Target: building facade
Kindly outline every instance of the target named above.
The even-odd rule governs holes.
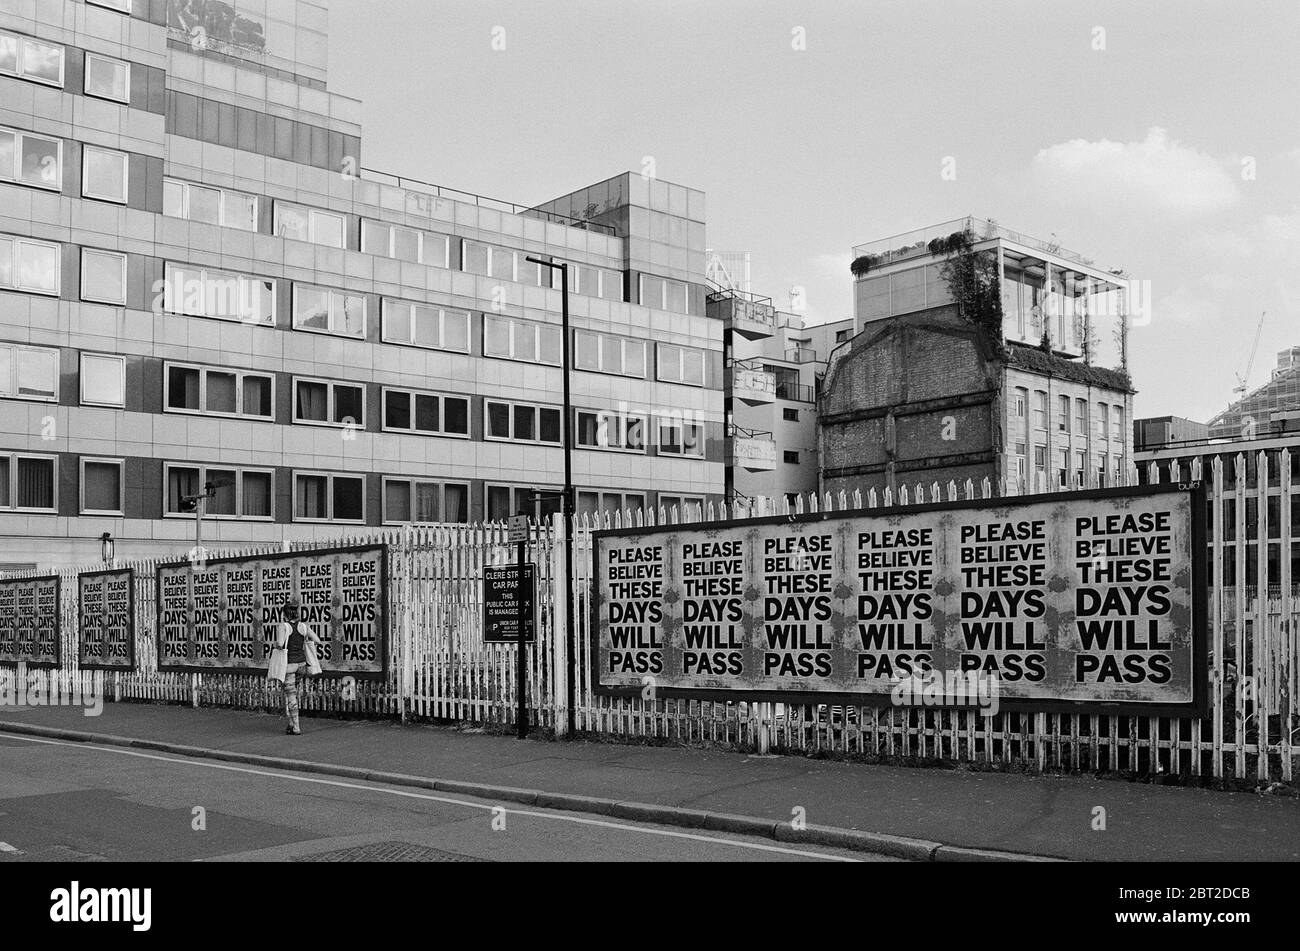
[[[1213,438],[1248,438],[1255,434],[1266,431],[1273,422],[1300,413],[1300,347],[1292,347],[1279,353],[1269,381],[1265,384],[1246,394],[1209,422],[1209,435]]]
[[[1132,388],[1127,372],[1124,283],[1079,255],[977,219],[963,219],[855,248],[855,335],[831,353],[819,403],[821,489],[831,491],[939,484],[989,479],[995,491],[1007,494],[1119,483],[1132,460]],[[980,325],[953,298],[947,265],[958,252],[983,267],[986,286],[997,289],[997,306],[989,323]]]
[[[216,547],[318,537],[406,523],[466,522],[552,508],[563,479],[559,276],[527,258],[570,264],[574,477],[579,511],[698,504],[723,494],[726,453],[722,324],[706,313],[704,193],[630,172],[531,207],[373,173],[362,139],[360,104],[326,88],[326,0],[39,0],[0,0],[0,545],[8,567],[97,561],[101,533],[112,534],[122,559],[186,552],[195,542],[194,496],[204,495],[203,541]]]

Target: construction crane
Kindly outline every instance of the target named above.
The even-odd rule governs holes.
[[[1260,341],[1264,320],[1266,315],[1266,311],[1261,314],[1249,358],[1244,374],[1237,374],[1238,384],[1233,391],[1237,396],[1243,396],[1248,388],[1248,381],[1254,364]]]

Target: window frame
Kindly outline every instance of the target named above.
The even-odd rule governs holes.
[[[82,177],[81,198],[95,200],[125,206],[129,201],[130,153],[85,143],[82,149]],[[87,158],[91,152],[111,156],[122,159],[122,172],[121,176],[122,186],[120,198],[93,191],[90,186],[90,166]]]
[[[162,504],[163,518],[193,518],[195,513],[189,512],[168,511],[169,476],[172,469],[198,469],[198,488],[208,481],[209,470],[231,471],[235,472],[235,514],[214,513],[205,511],[204,518],[225,521],[246,521],[268,523],[275,521],[275,471],[273,467],[214,464],[164,460],[162,478]],[[268,498],[270,513],[264,516],[243,515],[245,495],[244,477],[247,472],[269,476]]]
[[[470,509],[471,487],[470,482],[411,476],[394,476],[384,475],[382,479],[381,498],[381,525],[405,525],[470,524]],[[408,514],[414,516],[414,488],[417,483],[434,485],[438,486],[439,508],[440,517],[446,514],[446,489],[451,486],[462,488],[465,494],[465,522],[449,521],[442,517],[438,522],[419,521],[412,518],[404,520],[394,520],[389,518],[388,507],[388,487],[390,483],[404,483],[411,489],[411,510]]]
[[[132,63],[129,61],[86,50],[85,55],[85,60],[83,64],[83,94],[87,96],[105,101],[129,105],[131,97]],[[92,59],[125,67],[125,98],[120,98],[91,91],[89,87],[90,77],[90,63]]]
[[[467,354],[472,351],[471,312],[435,304],[402,300],[398,298],[380,297],[380,342],[415,347],[422,349]],[[436,346],[415,341],[414,307],[427,307],[439,311],[439,345]],[[408,308],[408,325],[410,329],[409,339],[403,340],[389,334],[387,317],[390,306]],[[463,315],[465,328],[465,345],[463,349],[446,346],[446,326],[449,315]]]
[[[0,399],[6,399],[58,404],[61,393],[61,349],[57,348],[5,342],[0,344],[0,348],[11,350],[12,394],[0,392]],[[19,355],[20,351],[34,351],[53,355],[53,392],[51,396],[26,395],[19,393]]]
[[[272,235],[287,240],[305,240],[281,233],[281,209],[291,209],[307,212],[307,237],[304,242],[324,247],[347,250],[348,224],[347,214],[274,198],[272,212]],[[340,244],[322,242],[317,236],[317,215],[337,219],[340,223]]]
[[[164,217],[177,217],[177,220],[195,221],[191,214],[190,203],[190,189],[196,187],[218,192],[218,221],[215,226],[227,227],[247,233],[259,233],[261,202],[261,196],[251,193],[172,177],[164,176],[164,192],[168,183],[180,186],[182,190],[182,214],[178,216],[169,216],[164,212]],[[247,229],[235,224],[230,223],[227,211],[227,200],[232,195],[252,199],[253,204],[252,227]],[[210,222],[196,221],[200,224],[211,225]]]
[[[707,438],[703,422],[689,423],[681,419],[670,417],[661,417],[657,420],[655,432],[655,444],[656,455],[675,458],[704,459],[707,454],[705,444]],[[663,434],[665,428],[680,430],[679,444],[681,449],[675,452],[670,448],[666,449]],[[696,442],[697,451],[686,451],[686,431],[688,427],[695,429],[698,435]]]
[[[195,416],[212,416],[228,419],[238,419],[260,422],[275,422],[276,396],[276,374],[272,371],[248,370],[178,361],[163,360],[163,395],[162,404],[164,413]],[[210,372],[216,372],[236,375],[236,400],[237,410],[234,414],[206,408],[207,377]],[[194,409],[175,407],[169,403],[170,375],[173,369],[193,370],[199,374],[198,408]],[[249,414],[244,411],[244,379],[251,376],[270,380],[271,415],[267,416],[259,414]]]
[[[323,334],[361,341],[367,340],[369,331],[369,296],[363,292],[355,292],[302,282],[294,281],[291,290],[291,317],[292,329],[296,331]],[[325,292],[328,296],[327,308],[326,312],[328,327],[324,329],[307,326],[299,322],[298,307],[298,297],[300,289]],[[361,318],[362,322],[361,332],[355,335],[335,328],[336,304],[346,297],[355,297],[360,299],[362,304]]]
[[[10,500],[10,505],[0,507],[0,512],[15,514],[36,514],[59,515],[59,458],[57,454],[45,454],[22,451],[0,451],[0,460],[4,460],[8,467]],[[18,476],[18,462],[23,459],[46,461],[51,464],[51,477],[52,505],[48,507],[22,507],[17,504]]]
[[[381,412],[380,421],[381,431],[407,435],[444,437],[465,440],[470,439],[470,398],[462,395],[430,390],[422,390],[396,386],[381,385]],[[387,401],[390,393],[400,393],[412,397],[412,428],[406,429],[390,426],[387,421]],[[415,419],[414,400],[416,396],[430,396],[439,398],[438,422],[440,427],[436,432],[414,428]],[[466,431],[462,433],[458,432],[448,432],[446,428],[446,399],[459,400],[465,404]]]
[[[294,523],[313,524],[367,524],[366,517],[367,500],[366,495],[366,475],[362,473],[355,473],[310,469],[291,469],[292,484],[291,499],[291,519]],[[321,517],[302,517],[298,516],[299,481],[300,477],[323,477],[327,479],[328,515]],[[336,516],[334,510],[334,483],[336,479],[347,479],[361,481],[361,517],[357,519],[343,519]]]
[[[686,345],[661,342],[657,342],[655,352],[655,380],[660,382],[706,389],[708,380],[708,366],[707,351],[699,348]],[[686,355],[689,353],[699,353],[701,361],[701,381],[696,383],[686,380],[685,375]],[[677,368],[678,378],[665,378],[663,371],[664,364],[663,353],[664,348],[678,350]]]
[[[582,329],[573,329],[573,369],[582,371],[635,379],[646,379],[648,368],[648,353],[646,345],[647,341],[596,330]],[[596,339],[596,368],[578,367],[578,343],[583,335]],[[621,369],[609,369],[604,366],[605,344],[606,339],[619,341]],[[634,373],[626,370],[628,349],[637,346],[641,348],[641,373]]]
[[[128,258],[127,253],[84,246],[81,249],[80,276],[80,298],[83,302],[87,302],[124,307],[127,301],[128,271]],[[87,257],[91,255],[119,258],[121,263],[122,289],[121,300],[102,297],[87,296]]]
[[[0,177],[0,183],[10,184],[62,194],[65,168],[64,157],[64,140],[60,137],[0,125],[0,133],[7,133],[14,136],[14,163],[12,177]],[[30,138],[54,144],[56,148],[57,176],[54,184],[33,181],[23,178],[22,171],[23,141]]]
[[[649,414],[639,413],[630,413],[624,414],[617,410],[600,410],[577,408],[573,409],[574,417],[574,449],[607,452],[618,452],[641,455],[648,454],[648,444],[647,438],[650,427]],[[618,420],[618,432],[621,438],[618,445],[590,445],[579,442],[582,431],[580,418],[584,415],[595,415],[598,433],[600,428],[602,418],[607,418],[605,427],[607,434],[609,430],[608,417]],[[642,443],[641,448],[631,448],[626,445],[628,428],[627,424],[628,420],[637,420],[641,421]]]
[[[637,301],[639,305],[671,313],[678,313],[668,309],[668,289],[670,284],[680,285],[683,289],[685,304],[682,314],[696,316],[692,303],[691,285],[687,282],[660,276],[656,274],[641,273],[638,277],[638,296]],[[645,282],[647,278],[660,282],[661,290],[659,303],[645,303]]]
[[[128,15],[132,13],[132,0],[86,0],[92,5]],[[117,4],[125,4],[121,7]]]
[[[451,237],[445,234],[378,219],[362,217],[360,222],[359,243],[359,252],[405,263],[416,263],[445,269],[449,268]],[[417,236],[417,262],[409,262],[396,255],[396,229],[412,232]],[[386,229],[388,234],[388,247],[386,251],[379,251],[370,247],[366,238],[368,224]],[[428,260],[426,238],[434,236],[442,240],[442,262]]]
[[[307,376],[291,375],[292,395],[292,425],[305,425],[341,429],[353,429],[359,432],[366,431],[367,411],[367,387],[365,383],[358,383],[342,380],[331,380]],[[312,383],[327,386],[327,421],[302,419],[300,414],[298,383]],[[361,394],[361,406],[362,418],[353,424],[332,421],[337,414],[337,402],[335,391],[339,386],[359,390]]]
[[[483,401],[483,437],[484,441],[525,445],[536,445],[546,447],[564,447],[563,409],[551,404],[543,404],[484,396]],[[535,431],[538,435],[532,439],[518,438],[515,433],[515,407],[523,407],[535,410]],[[506,437],[491,435],[489,404],[503,405],[509,408],[510,435]],[[541,417],[543,409],[559,414],[560,434],[556,441],[540,439],[541,427]]]
[[[107,408],[124,409],[127,389],[126,378],[126,359],[124,355],[89,351],[84,351],[79,354],[78,370],[79,405],[84,406]],[[120,376],[122,397],[120,402],[108,402],[88,400],[86,396],[86,357],[107,361],[114,361],[120,366],[121,370]]]
[[[7,30],[0,30],[0,36],[11,36],[17,41],[18,47],[16,66],[16,71],[0,71],[0,75],[3,75],[55,88],[64,88],[66,83],[67,46]],[[34,43],[59,50],[59,77],[57,81],[52,81],[39,76],[29,75],[25,72],[25,47],[27,43]]]
[[[261,277],[214,268],[181,264],[171,260],[164,260],[164,290],[163,309],[169,315],[196,318],[212,319],[261,327],[274,327],[278,325],[278,279]],[[205,311],[208,297],[208,281],[215,275],[224,275],[236,278],[239,283],[240,306],[248,295],[244,289],[249,285],[257,285],[268,293],[271,306],[269,320],[251,320],[245,315],[232,315],[203,313],[193,314],[175,306],[176,287],[170,276],[174,269],[186,274],[197,273],[200,279]],[[189,299],[181,287],[181,306]],[[270,289],[260,286],[270,283]]]
[[[492,312],[484,312],[481,335],[481,353],[484,358],[529,363],[536,365],[559,367],[563,365],[563,331],[558,325]],[[489,320],[507,321],[509,326],[510,354],[506,355],[488,352],[487,339]],[[542,336],[543,329],[549,329],[560,336],[560,353],[556,362],[540,359],[543,355]],[[532,330],[534,358],[519,356],[518,329],[521,325]]]
[[[125,458],[119,457],[80,456],[78,466],[78,511],[81,516],[104,517],[124,517],[125,513],[124,499],[125,493]],[[118,507],[112,510],[90,509],[86,507],[86,490],[87,486],[86,469],[88,463],[100,465],[117,465],[119,474],[118,489]]]

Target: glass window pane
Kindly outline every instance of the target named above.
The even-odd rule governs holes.
[[[11,507],[11,497],[9,461],[8,457],[0,457],[0,509]],[[4,39],[0,36],[0,43]]]
[[[310,475],[300,475],[296,477],[295,492],[295,518],[328,518],[328,478],[324,476]]]
[[[404,303],[394,301],[384,300],[382,305],[383,323],[382,335],[385,340],[406,343],[411,342],[411,306]]]
[[[250,375],[243,377],[242,390],[242,411],[244,415],[264,417],[269,418],[273,417],[272,394],[272,378]]]
[[[361,224],[361,250],[365,253],[384,256],[390,256],[390,227],[382,223],[364,219]]]
[[[175,409],[199,410],[200,374],[196,368],[168,367],[167,407]]]
[[[557,409],[541,408],[539,422],[539,440],[543,442],[558,443],[562,442],[561,431],[561,412]]]
[[[563,358],[562,350],[563,344],[562,330],[559,326],[543,325],[538,328],[540,341],[540,347],[539,362],[557,365],[562,364]]]
[[[20,508],[51,509],[55,508],[54,461],[50,459],[32,458],[17,458],[15,505]]]
[[[87,461],[83,468],[83,507],[85,511],[100,512],[121,512],[121,466],[117,463],[111,463]]]
[[[418,522],[431,523],[439,521],[439,507],[440,487],[437,483],[427,482],[416,482],[415,487],[415,505],[414,520]]]
[[[323,383],[307,381],[297,381],[296,389],[297,411],[297,418],[306,421],[324,422],[328,420],[328,386]]]
[[[644,419],[637,417],[630,417],[625,420],[626,432],[623,444],[629,449],[644,450]]]
[[[658,379],[670,382],[679,381],[681,374],[681,348],[660,344],[658,348],[657,365]]]
[[[57,392],[57,354],[46,350],[19,348],[17,352],[18,371],[17,376],[17,392],[20,397],[33,397],[53,399]]]
[[[224,222],[225,226],[252,232],[257,231],[257,200],[255,196],[234,192],[225,192],[224,197]]]
[[[449,398],[443,397],[443,408],[444,414],[443,427],[444,433],[464,435],[468,433],[468,400],[457,398]]]
[[[686,285],[676,281],[666,282],[667,300],[666,309],[675,313],[687,313],[687,300]]]
[[[628,375],[640,378],[645,378],[645,344],[641,341],[624,340],[624,365],[623,372]]]
[[[479,243],[466,241],[463,245],[463,270],[468,273],[484,275],[489,274],[488,259],[488,246]]]
[[[237,411],[237,397],[236,374],[230,373],[208,371],[206,375],[206,411],[233,414]]]
[[[506,519],[511,515],[515,514],[511,509],[511,493],[509,487],[499,486],[487,486],[487,521],[501,521]]]
[[[313,211],[312,216],[313,239],[315,243],[331,247],[340,248],[344,247],[344,219],[340,216]]]
[[[444,502],[443,517],[446,522],[463,523],[468,522],[469,517],[468,504],[468,486],[461,484],[449,484],[444,487]]]
[[[128,67],[124,62],[93,55],[86,55],[85,93],[122,102],[129,100],[128,83]]]
[[[485,315],[484,322],[484,352],[486,356],[503,357],[509,357],[511,352],[510,345],[510,321],[491,315]]]
[[[385,481],[384,520],[392,522],[400,522],[409,521],[411,517],[411,483],[406,481]]]
[[[21,136],[21,166],[20,177],[23,182],[48,188],[59,189],[62,183],[60,161],[60,146],[58,140],[43,138],[28,134]]]
[[[600,339],[600,351],[601,369],[607,373],[621,373],[623,368],[622,363],[622,338],[602,335]]]
[[[411,395],[406,392],[385,392],[385,409],[384,424],[387,428],[407,430],[411,428],[411,409],[410,405]]]
[[[664,280],[647,275],[641,275],[641,296],[640,303],[644,306],[654,308],[663,309]]]
[[[7,34],[0,34],[0,71],[17,74],[19,62],[19,44],[18,37]]]
[[[394,257],[400,260],[416,263],[419,259],[419,233],[405,228],[395,228],[393,242],[394,252]]]
[[[182,512],[181,505],[185,498],[195,496],[198,491],[199,470],[195,468],[181,467],[168,467],[167,472],[167,511],[171,513]]]
[[[331,331],[354,337],[365,337],[365,297],[360,295],[333,293],[330,296],[333,313]]]
[[[443,335],[442,346],[447,349],[462,352],[469,352],[469,314],[465,312],[453,312],[443,312],[442,319],[442,325]]]
[[[514,410],[514,439],[519,440],[526,440],[531,441],[535,439],[535,407],[523,405],[515,405]]]
[[[15,287],[14,255],[15,243],[12,239],[0,238],[0,287]]]
[[[0,397],[11,397],[16,395],[16,385],[14,381],[15,347],[0,345]]]
[[[188,201],[188,216],[189,220],[218,225],[220,224],[221,194],[220,190],[194,185],[187,185]]]
[[[113,152],[88,147],[83,150],[83,193],[89,197],[123,203],[127,200],[126,168],[127,158],[126,154]]]
[[[514,280],[514,254],[509,250],[493,247],[491,255],[491,277],[500,280]]]
[[[245,472],[241,474],[242,490],[241,515],[245,517],[268,518],[272,516],[271,488],[272,478],[271,473],[255,472]]]
[[[439,327],[440,323],[440,314],[437,308],[424,305],[414,305],[412,309],[414,316],[415,343],[422,346],[431,347],[437,347],[440,343]]]
[[[275,232],[277,236],[289,238],[295,240],[308,241],[310,236],[310,220],[308,210],[277,202],[275,206]]]
[[[329,327],[329,293],[323,289],[299,285],[294,286],[294,326],[327,331]]]
[[[335,409],[332,422],[359,426],[363,424],[363,397],[364,391],[361,387],[345,386],[334,386]]]
[[[575,334],[575,345],[574,364],[577,369],[595,371],[599,369],[600,349],[600,339],[598,335],[580,331]]]
[[[82,299],[106,303],[125,304],[125,255],[109,253],[85,249],[82,255]]]
[[[415,429],[424,432],[438,432],[440,428],[439,423],[439,398],[435,396],[423,395],[416,395],[416,418]]]
[[[695,385],[704,385],[704,357],[703,352],[695,350],[684,350],[683,378],[682,382]]]
[[[64,51],[62,47],[44,43],[28,38],[23,39],[23,55],[22,74],[28,77],[36,78],[62,86],[62,72]]]
[[[81,362],[82,381],[82,401],[88,403],[121,406],[124,402],[124,363],[118,358],[83,354]]]
[[[492,438],[508,439],[510,435],[510,408],[507,403],[487,402],[488,426],[488,435]]]
[[[333,517],[338,520],[350,520],[359,521],[363,519],[364,485],[363,480],[358,478],[334,477],[333,482]]]
[[[447,236],[426,232],[423,237],[422,264],[446,268],[449,256],[449,240]]]
[[[0,180],[9,180],[18,178],[19,172],[16,166],[18,149],[17,142],[18,138],[16,132],[0,131]]]

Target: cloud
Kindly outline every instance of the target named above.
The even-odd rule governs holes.
[[[1239,197],[1238,186],[1221,161],[1170,139],[1164,128],[1151,127],[1143,141],[1123,143],[1104,139],[1096,141],[1076,139],[1039,150],[1032,163],[1032,174],[1054,193],[1078,202],[1120,202],[1130,208],[1155,208],[1189,214],[1215,212],[1233,205]]]

